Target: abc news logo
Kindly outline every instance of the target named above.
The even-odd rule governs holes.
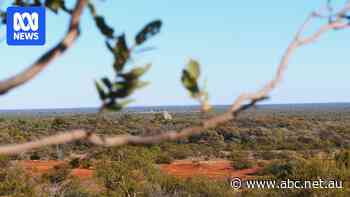
[[[7,10],[7,45],[44,45],[46,38],[45,31],[46,27],[45,20],[45,7],[8,7]]]

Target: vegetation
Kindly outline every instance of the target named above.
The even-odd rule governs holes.
[[[264,194],[268,196],[311,196],[324,194],[330,196],[343,196],[350,193],[347,181],[350,177],[349,164],[350,117],[348,111],[305,111],[301,113],[295,113],[291,111],[283,111],[262,109],[255,111],[248,111],[236,120],[222,125],[217,128],[185,140],[163,143],[158,145],[114,147],[106,148],[94,146],[88,143],[80,141],[55,147],[47,147],[15,156],[0,156],[0,163],[2,167],[0,174],[0,195],[25,196],[53,196],[63,191],[63,196],[131,196],[135,195],[140,196],[233,196],[238,195],[236,191],[232,189],[226,179],[212,180],[205,177],[180,178],[169,175],[159,170],[159,165],[169,164],[175,160],[184,159],[209,160],[221,158],[231,161],[234,169],[243,169],[261,166],[262,168],[258,173],[252,176],[257,179],[273,179],[284,180],[288,178],[293,179],[332,179],[345,181],[343,189],[321,190],[268,190],[259,191],[255,190],[243,190],[239,192],[244,196],[260,196]],[[140,135],[155,134],[163,131],[165,127],[169,129],[177,129],[199,122],[198,114],[194,113],[173,114],[173,119],[165,121],[160,118],[158,114],[134,114],[110,113],[103,116],[87,115],[6,117],[0,120],[0,143],[3,144],[33,140],[50,134],[53,128],[60,130],[67,130],[77,128],[83,128],[89,130],[95,130],[100,134],[123,134],[127,131],[134,135]],[[67,161],[65,165],[60,165],[41,175],[30,176],[23,166],[17,164],[19,160],[54,160],[58,159],[58,154],[63,154]],[[89,181],[78,179],[70,174],[74,168],[89,169],[95,169],[93,177]],[[207,116],[214,116],[217,112],[211,112]]]

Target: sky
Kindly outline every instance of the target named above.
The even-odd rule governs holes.
[[[131,106],[178,105],[191,105],[196,104],[181,85],[180,79],[182,70],[190,58],[198,60],[202,66],[202,81],[206,80],[211,104],[230,104],[242,92],[250,92],[256,90],[274,76],[275,70],[284,51],[292,39],[296,31],[311,11],[324,5],[325,0],[305,1],[301,0],[285,1],[268,0],[262,1],[243,1],[221,0],[212,1],[186,0],[123,0],[107,0],[103,1],[95,0],[98,12],[104,15],[109,25],[113,27],[117,33],[125,32],[130,44],[136,34],[146,23],[159,18],[164,22],[161,33],[147,42],[146,46],[155,47],[155,50],[140,54],[135,54],[129,68],[151,62],[153,66],[143,79],[152,82],[149,86],[135,93],[132,97],[136,100]],[[94,86],[94,80],[106,76],[113,77],[113,58],[104,46],[104,39],[95,27],[89,12],[85,9],[81,26],[82,34],[74,45],[62,56],[51,64],[33,80],[5,95],[0,95],[0,109],[66,108],[83,107],[97,107],[101,104]],[[283,82],[271,93],[269,103],[350,102],[349,72],[350,74],[349,46],[350,30],[328,32],[317,43],[298,49],[292,58]],[[0,44],[0,80],[18,73],[33,63],[38,57],[57,43],[65,35],[69,18],[64,12],[57,15],[47,11],[47,40],[45,46],[8,46],[4,40]],[[1,9],[6,9],[10,0],[0,0]],[[0,32],[0,39],[6,38],[5,29],[2,25]],[[320,23],[316,22],[307,33],[312,33]],[[72,6],[74,1],[69,1],[68,5]]]

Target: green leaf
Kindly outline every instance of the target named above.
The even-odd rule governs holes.
[[[152,64],[147,64],[146,66],[142,67],[137,67],[133,69],[127,73],[123,74],[119,74],[119,76],[123,77],[126,80],[131,80],[138,79],[140,77],[150,69],[151,65]]]
[[[138,81],[137,85],[137,89],[139,89],[143,88],[151,83],[147,81]]]
[[[95,22],[97,26],[101,33],[107,37],[108,38],[113,38],[114,30],[114,29],[107,25],[104,18],[101,16],[96,16],[94,17],[95,21]]]
[[[30,5],[33,6],[41,6],[42,4],[40,0],[34,0],[34,2]]]
[[[117,103],[113,102],[112,102],[110,103],[109,103],[105,105],[105,109],[112,111],[120,111],[123,107]]]
[[[1,23],[6,24],[6,12],[0,11],[0,15]]]
[[[190,76],[195,79],[197,80],[199,78],[200,74],[200,67],[199,63],[195,60],[190,60],[187,66],[187,70]]]
[[[153,21],[148,24],[136,35],[135,40],[136,44],[139,45],[143,43],[151,37],[159,33],[160,31],[161,25],[162,27],[162,22],[160,20],[156,20],[154,21]]]
[[[45,2],[45,6],[49,8],[52,11],[57,14],[59,9],[63,7],[64,7],[64,1],[62,0],[46,0]]]
[[[105,41],[106,46],[110,52],[114,54],[115,52],[115,50],[114,49],[108,41]]]
[[[183,70],[182,76],[181,79],[182,83],[186,89],[190,92],[191,96],[194,97],[200,92],[199,89],[196,79],[191,76],[187,70]]]
[[[88,6],[89,9],[93,17],[96,17],[97,15],[95,6],[89,1]]]
[[[24,6],[27,4],[22,0],[15,0],[13,4],[16,5],[20,6]]]
[[[130,56],[129,48],[128,48],[124,34],[120,35],[122,36],[118,36],[116,44],[116,47],[113,49],[115,58],[114,67],[114,68],[117,73],[120,73],[124,68],[124,67],[128,60]]]
[[[123,81],[115,83],[114,86],[117,89],[110,93],[113,98],[124,98],[132,94],[136,87],[137,83],[138,82],[134,80],[132,81]]]
[[[101,86],[99,82],[95,81],[95,85],[99,95],[100,99],[103,100],[107,99],[107,95]]]
[[[119,105],[123,108],[124,108],[131,103],[135,101],[134,99],[124,99],[126,100],[119,101]]]
[[[103,79],[101,80],[106,87],[110,90],[112,89],[112,84],[110,80],[108,78],[104,77],[105,78],[101,78]]]

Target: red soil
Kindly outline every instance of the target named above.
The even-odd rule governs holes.
[[[182,178],[186,178],[198,176],[204,176],[215,179],[224,179],[232,177],[240,177],[242,180],[250,177],[248,176],[258,172],[262,168],[258,167],[250,168],[251,169],[237,170],[233,169],[229,161],[225,160],[198,161],[184,160],[177,160],[170,164],[164,164],[160,165],[160,169],[167,174]]]
[[[249,176],[257,172],[262,168],[257,167],[241,170],[237,170],[233,169],[229,161],[225,160],[196,161],[188,160],[177,160],[170,164],[164,164],[160,165],[160,170],[165,173],[178,177],[182,178],[186,178],[198,176],[205,176],[214,179],[220,180],[225,179],[231,177],[239,177],[243,179],[249,178]],[[40,175],[48,171],[58,165],[64,164],[67,162],[65,161],[49,160],[45,161],[37,160],[25,160],[21,161],[18,161],[20,165],[24,167],[25,170],[34,175]],[[71,175],[75,176],[81,179],[88,179],[93,176],[94,170],[92,169],[85,169],[77,168],[72,170]]]
[[[64,164],[66,163],[65,161],[51,160],[41,161],[43,160],[22,160],[24,161],[19,161],[19,164],[24,167],[24,169],[31,173],[35,175],[39,175],[49,171],[51,169],[58,165]],[[77,168],[72,170],[71,175],[78,177],[82,179],[86,179],[91,178],[93,174],[93,170],[89,169],[85,169]]]

